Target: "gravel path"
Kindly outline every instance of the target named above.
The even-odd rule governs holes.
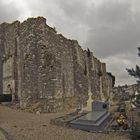
[[[119,133],[121,134],[115,133],[104,134],[98,133],[92,133],[86,132],[79,130],[69,129],[71,128],[60,127],[52,125],[49,123],[52,118],[55,118],[63,115],[67,113],[58,113],[42,114],[38,115],[14,110],[5,106],[0,106],[0,127],[6,131],[10,136],[13,136],[14,140],[129,140],[129,135],[127,134]]]

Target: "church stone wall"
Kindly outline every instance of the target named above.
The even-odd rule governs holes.
[[[5,23],[1,24],[1,26],[2,30],[0,31],[1,37],[1,42],[0,46],[1,52],[0,56],[1,58],[1,64],[2,80],[1,78],[2,87],[3,91],[5,94],[9,92],[8,91],[7,86],[10,85],[13,92],[13,93],[17,94],[16,92],[18,91],[16,90],[17,84],[17,77],[16,73],[17,69],[16,62],[17,61],[16,54],[17,56],[16,47],[16,38],[18,35],[18,30],[19,32],[18,26],[19,28],[19,22],[17,21],[11,24]]]
[[[102,83],[102,88],[104,93],[108,92],[107,87],[110,83],[106,80],[106,66],[97,59],[90,50],[83,50],[77,41],[73,40],[67,39],[61,34],[57,34],[55,30],[47,25],[46,24],[46,19],[42,17],[36,18],[30,18],[25,21],[21,23],[17,21],[11,24],[5,23],[0,25],[0,83],[4,86],[0,86],[0,91],[5,91],[7,86],[9,83],[12,85],[13,91],[17,94],[22,108],[30,108],[34,111],[37,111],[38,109],[43,112],[58,112],[56,111],[72,108],[77,108],[81,104],[85,104],[88,97],[88,92],[92,92],[94,99],[101,99],[100,90],[101,92],[101,81]]]

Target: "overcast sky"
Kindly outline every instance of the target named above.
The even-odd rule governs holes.
[[[44,16],[47,20],[47,24],[51,26],[55,26],[57,31],[62,34],[68,38],[73,39],[77,39],[80,45],[85,49],[88,47],[94,54],[98,58],[107,63],[107,70],[111,72],[116,76],[116,85],[129,84],[135,83],[135,79],[128,75],[126,68],[131,68],[140,63],[137,54],[137,47],[140,46],[140,0],[0,0],[0,23],[5,22],[11,22],[18,19],[18,20],[22,21],[29,17],[35,16]]]

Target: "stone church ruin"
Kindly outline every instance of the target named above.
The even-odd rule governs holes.
[[[16,21],[10,24],[8,23],[4,23],[0,24],[0,93],[5,94],[12,94],[15,100],[19,100],[21,108],[32,108],[33,111],[37,111],[38,109],[42,112],[55,112],[66,109],[77,108],[81,104],[85,104],[88,98],[88,93],[91,92],[93,99],[106,100],[111,96],[113,85],[114,87],[114,76],[111,74],[106,72],[106,64],[101,62],[97,59],[89,49],[83,50],[76,40],[66,39],[62,34],[57,34],[55,30],[47,25],[46,24],[46,19],[42,17],[36,18],[30,18],[23,22]]]

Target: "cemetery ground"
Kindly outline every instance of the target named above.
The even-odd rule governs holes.
[[[7,140],[9,137],[9,140],[79,140],[77,139],[82,140],[129,140],[130,138],[129,134],[120,132],[118,133],[113,132],[105,133],[92,133],[76,129],[66,128],[68,127],[62,127],[50,124],[50,120],[64,115],[70,113],[70,112],[51,113],[41,114],[36,114],[20,111],[21,110],[12,109],[6,106],[0,105],[0,131],[1,133],[1,129],[5,131],[6,133],[7,134],[2,134],[0,133],[0,137],[3,137],[3,135],[7,135]],[[5,140],[2,138],[0,138],[0,140]]]

